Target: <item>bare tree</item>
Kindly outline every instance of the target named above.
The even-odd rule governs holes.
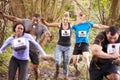
[[[5,24],[7,24],[7,20],[1,15],[3,14],[0,14],[0,47],[2,45],[6,34],[7,25]],[[10,0],[1,0],[0,3],[0,11],[3,12],[8,13],[9,7],[8,8],[9,4],[8,5],[9,1]]]
[[[120,14],[120,0],[111,0],[113,1],[109,0],[103,0],[105,1],[101,0],[95,0],[97,1],[93,4],[95,4],[94,7],[97,3],[97,7],[99,9],[95,9],[96,7],[92,9],[95,10],[93,11],[97,13],[96,16],[100,23],[108,25],[116,25],[117,24],[119,20],[118,21]],[[99,13],[96,12],[97,10],[98,12]],[[119,25],[120,27],[120,24]]]
[[[25,14],[26,12],[23,1],[21,0],[12,0],[10,1],[10,5],[13,15],[16,16],[21,17],[22,18],[26,16]]]

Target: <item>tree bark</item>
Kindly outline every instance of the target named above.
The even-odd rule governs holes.
[[[7,20],[4,18],[2,14],[0,14],[0,45],[1,47],[3,43],[6,35],[7,24],[6,26],[7,23]],[[0,2],[0,11],[4,12],[8,14],[8,13],[9,9],[8,11],[9,7],[9,3],[8,5],[9,0],[3,1],[5,0],[1,1]]]
[[[13,15],[18,17],[23,18],[27,15],[25,15],[26,12],[23,1],[21,0],[11,0],[10,3],[11,9],[12,7]]]
[[[111,8],[109,14],[109,16],[107,20],[107,24],[110,25],[116,25],[118,23],[116,22],[119,18],[120,14],[120,0],[112,0],[112,3]],[[119,26],[120,26],[120,25],[119,24]]]

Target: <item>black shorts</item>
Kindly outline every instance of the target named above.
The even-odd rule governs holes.
[[[97,69],[94,65],[93,67],[94,64],[90,64],[90,70],[89,68],[90,76],[90,80],[103,80],[103,77],[105,77],[110,74],[112,73],[116,73],[119,74],[118,66],[115,64],[105,64],[104,66],[104,64],[99,68],[101,69]]]
[[[83,53],[84,52],[89,52],[89,45],[86,43],[76,43],[74,47],[73,55],[78,55]]]
[[[39,58],[39,53],[37,52],[38,53],[34,53],[30,51],[29,55],[31,60],[32,64],[39,65],[39,61],[40,63]]]

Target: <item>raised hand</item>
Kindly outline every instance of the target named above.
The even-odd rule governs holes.
[[[51,57],[48,55],[42,58],[45,60],[47,60]]]
[[[42,18],[39,20],[44,24],[45,24],[45,20],[46,19]]]

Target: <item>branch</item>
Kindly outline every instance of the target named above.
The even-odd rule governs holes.
[[[92,0],[88,0],[87,2],[88,8],[87,6],[87,10],[76,0],[73,1],[76,2],[76,3],[80,9],[86,16],[85,20],[86,19],[89,17],[91,10],[91,6],[92,2],[91,4]]]
[[[67,2],[67,0],[62,0],[61,7],[57,13],[58,16],[55,18],[55,22],[58,18],[60,18],[61,15],[62,17],[61,13],[63,13],[64,8]]]
[[[78,5],[78,6],[82,12],[85,12],[85,8],[76,0],[73,1]]]
[[[99,16],[100,22],[102,22],[102,14],[100,6],[100,1],[98,0],[98,9],[100,17]]]

